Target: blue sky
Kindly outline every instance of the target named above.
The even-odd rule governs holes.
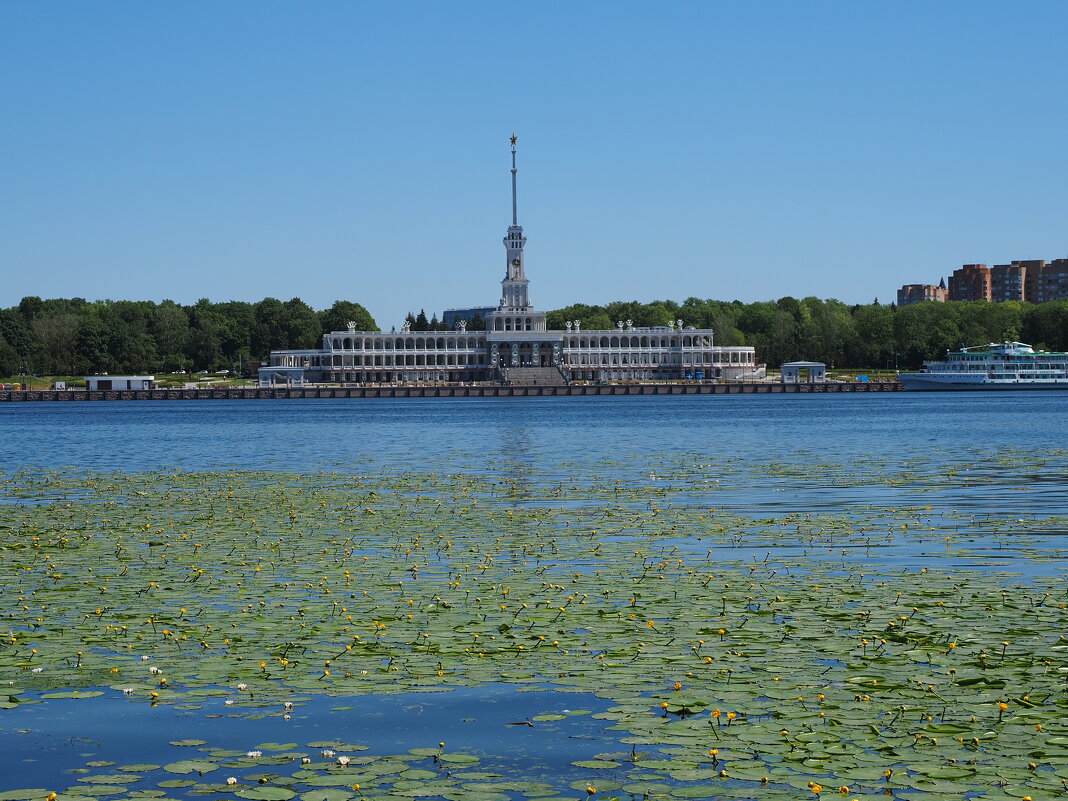
[[[1068,61],[1062,53],[1068,2],[405,2],[65,2],[0,0],[0,306],[14,305],[23,295],[192,301],[299,297],[319,309],[342,297],[363,303],[384,327],[397,323],[406,311],[497,303],[504,264],[503,232],[510,221],[508,135],[519,134],[519,221],[525,226],[532,301],[540,308],[616,300],[699,297],[750,300],[813,295],[851,302],[890,301],[900,283],[936,281],[964,263],[1068,256],[1065,216]]]

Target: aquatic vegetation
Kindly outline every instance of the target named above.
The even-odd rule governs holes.
[[[619,750],[574,762],[581,777],[559,788],[475,770],[479,757],[432,746],[389,757],[352,744],[263,744],[231,751],[193,740],[174,744],[199,753],[158,767],[94,775],[59,796],[135,797],[127,773],[170,792],[274,801],[394,797],[486,798],[607,796],[774,798],[845,796],[1039,798],[1062,791],[1068,776],[1065,676],[1068,671],[1068,592],[1055,567],[1063,552],[1040,538],[1068,529],[1058,514],[978,515],[939,504],[939,492],[958,491],[960,477],[921,463],[888,465],[865,457],[852,464],[762,465],[769,476],[844,492],[876,482],[898,482],[916,503],[751,515],[714,501],[720,486],[742,484],[752,466],[698,465],[654,459],[618,478],[568,465],[552,477],[426,472],[296,474],[248,471],[103,474],[15,473],[2,477],[7,514],[0,535],[4,598],[0,709],[35,703],[91,703],[103,695],[208,714],[286,716],[313,697],[441,691],[505,682],[543,692],[593,693],[608,703],[592,716],[621,744]],[[965,470],[971,483],[997,482],[1058,461],[1055,453]],[[1025,575],[968,566],[988,562],[994,553],[1041,569]],[[568,715],[544,714],[515,725],[546,726]]]

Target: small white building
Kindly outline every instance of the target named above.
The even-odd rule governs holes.
[[[90,391],[146,390],[154,388],[155,376],[119,376],[99,375],[99,376],[85,376],[86,387]]]
[[[271,366],[269,367],[261,367],[258,372],[258,386],[262,388],[285,387],[304,387],[304,368],[289,366]]]
[[[824,383],[826,379],[826,364],[819,362],[800,361],[781,364],[780,377],[782,383]]]

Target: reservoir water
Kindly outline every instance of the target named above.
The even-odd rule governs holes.
[[[1068,413],[1068,392],[990,393],[699,396],[693,397],[135,402],[131,403],[0,404],[0,464],[8,470],[23,466],[96,471],[123,470],[250,468],[296,471],[450,470],[499,475],[526,475],[532,483],[549,483],[569,475],[625,476],[700,466],[719,502],[755,512],[762,508],[832,508],[841,504],[887,503],[912,496],[928,474],[959,466],[966,471],[984,473],[984,482],[939,488],[941,503],[999,512],[1042,510],[1062,514],[1068,502],[1059,471],[1068,443],[1062,424]],[[900,482],[841,487],[826,479],[829,468],[846,468],[877,476],[900,475]],[[1030,456],[1042,461],[1026,469]]]
[[[571,522],[598,529],[553,563],[517,561],[501,581],[535,592],[541,579],[580,583],[636,554],[628,580],[645,593],[646,572],[685,559],[721,565],[736,578],[763,575],[768,587],[811,571],[817,583],[877,574],[890,589],[899,576],[933,565],[960,596],[958,575],[975,576],[974,598],[999,582],[1014,589],[1063,582],[1063,555],[1068,547],[1068,392],[1028,393],[769,395],[590,398],[336,400],[0,404],[0,461],[7,547],[23,547],[17,524],[36,505],[107,501],[97,481],[129,476],[143,491],[120,490],[126,505],[154,492],[145,476],[204,474],[221,485],[229,471],[285,481],[285,476],[319,476],[314,492],[339,492],[343,482],[412,493],[413,551],[421,550],[420,529],[450,531],[452,509],[425,512],[426,497],[439,493],[452,505],[481,500],[482,526],[550,507],[530,525],[555,525],[554,546],[567,547]],[[24,655],[0,661],[0,681],[25,693],[0,713],[0,789],[53,788],[64,797],[93,771],[111,778],[85,784],[104,798],[149,797],[193,798],[228,791],[194,775],[184,786],[184,772],[159,773],[159,764],[183,765],[167,742],[198,738],[239,751],[264,743],[357,742],[394,767],[408,748],[433,744],[447,730],[450,747],[483,760],[467,779],[441,772],[441,797],[583,797],[596,759],[616,765],[640,743],[662,743],[659,778],[682,797],[701,797],[687,782],[716,779],[716,772],[682,759],[690,708],[661,702],[655,692],[622,679],[628,660],[602,682],[552,682],[544,664],[530,675],[500,667],[492,676],[475,670],[441,694],[431,678],[396,696],[385,687],[357,695],[323,694],[315,681],[291,697],[299,699],[290,714],[232,714],[212,680],[196,689],[197,704],[135,704],[104,681],[34,685],[57,672]],[[440,797],[421,785],[446,766],[430,753],[414,754],[392,791],[400,797]],[[814,660],[820,671],[795,677],[807,697],[817,675],[832,689],[849,689],[850,657],[836,651]],[[441,568],[440,592],[470,566],[435,551],[412,576],[426,582]],[[312,793],[307,787],[329,787],[330,766],[317,762],[278,784]],[[268,769],[221,751],[207,755],[253,785]],[[905,769],[902,756],[898,772],[916,776],[910,792],[938,794],[937,772],[925,762]],[[651,778],[634,769],[628,780],[601,780],[618,797],[641,798]],[[571,599],[551,618],[552,638],[600,636],[592,624],[569,628],[559,621]],[[9,618],[28,593],[8,572],[4,592]],[[643,636],[653,638],[671,623],[672,598],[665,596],[663,620],[649,620]],[[77,687],[104,693],[84,700],[48,699],[47,693]],[[653,734],[639,712],[644,705],[658,712],[651,721],[675,726],[671,735]],[[522,781],[517,786],[461,786],[457,781],[486,782],[491,772]],[[506,637],[521,611],[509,612],[487,635]],[[910,663],[925,671],[942,658],[913,651]],[[126,784],[109,763],[133,763]],[[867,776],[865,765],[842,765],[843,775]],[[342,801],[362,795],[349,789],[320,797]],[[205,498],[217,488],[182,479]],[[500,522],[495,541],[510,540],[509,522]],[[738,776],[757,769],[738,753]],[[697,647],[683,640],[666,642],[684,654]],[[78,481],[103,495],[80,498]],[[1026,637],[1053,636],[1035,623]],[[243,568],[219,554],[227,574]],[[204,501],[210,515],[226,522],[217,505]],[[614,730],[597,721],[598,715],[621,722]],[[289,798],[285,791],[240,797]],[[801,592],[790,582],[769,593]],[[34,482],[54,474],[54,490]],[[17,637],[36,628],[12,623]],[[729,793],[745,798],[742,778]],[[793,775],[783,772],[782,798]],[[493,575],[493,559],[477,567]],[[749,612],[734,619],[752,627]]]

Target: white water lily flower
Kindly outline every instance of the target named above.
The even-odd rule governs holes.
[[[236,777],[228,777],[226,780],[226,784],[229,785],[235,785],[239,782],[238,781]]]
[[[326,749],[328,750],[322,750],[320,755],[327,758],[332,757],[336,754],[333,750]]]
[[[284,710],[289,711],[293,709],[293,703],[291,702],[284,702]]]
[[[125,695],[129,695],[133,694],[134,690],[134,688],[128,687],[122,689],[123,694]]]
[[[302,757],[301,760],[301,764],[304,765],[310,764],[312,760],[308,757]]]
[[[236,688],[240,691],[245,691],[247,688],[247,684],[243,683],[239,683]]]
[[[162,674],[163,670],[155,666],[151,666],[147,669],[149,669],[150,674],[156,675],[157,674]]]
[[[36,667],[31,669],[31,673],[33,673],[37,674],[43,672],[44,668],[42,667]]]
[[[341,766],[347,766],[351,759],[347,756],[339,756],[337,759],[338,764]]]
[[[224,701],[224,705],[233,705],[234,701],[230,699],[228,699]]]
[[[143,655],[140,657],[141,661],[149,661],[149,659],[150,657],[146,655]]]
[[[246,756],[254,758],[262,756],[262,751],[256,750],[252,751],[248,751]]]

